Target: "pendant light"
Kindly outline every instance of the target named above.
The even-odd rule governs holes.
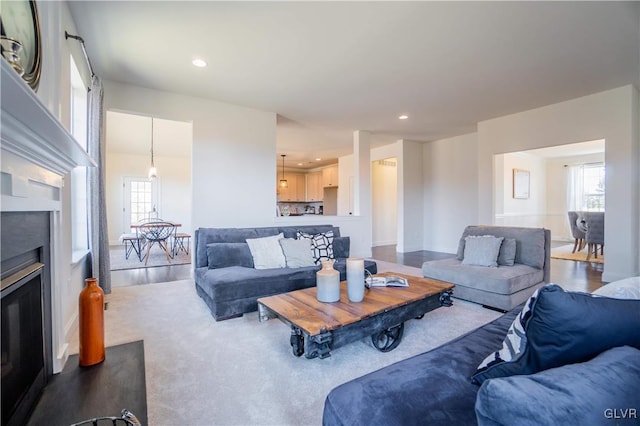
[[[152,180],[156,178],[157,176],[157,170],[154,164],[154,153],[153,132],[153,116],[151,119],[151,165],[148,174],[149,179]]]
[[[282,174],[281,178],[279,182],[279,186],[282,188],[287,188],[288,186],[288,182],[285,178],[284,173],[284,159],[286,155],[283,154],[281,155],[282,159]]]

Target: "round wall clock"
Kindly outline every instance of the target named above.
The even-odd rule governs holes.
[[[22,77],[33,89],[37,91],[41,70],[41,40],[39,20],[35,1],[21,0],[17,1],[0,1],[0,21],[2,44],[2,55],[20,74],[20,67],[24,71]]]

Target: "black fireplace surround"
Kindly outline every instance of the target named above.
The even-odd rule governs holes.
[[[37,402],[44,387],[53,373],[52,360],[52,337],[50,243],[50,212],[2,212],[0,216],[0,276],[2,280],[1,299],[2,330],[1,339],[1,371],[2,425],[18,425],[25,424]]]

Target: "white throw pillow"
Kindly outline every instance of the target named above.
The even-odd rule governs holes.
[[[465,239],[464,256],[462,262],[465,265],[471,265],[493,267],[498,267],[497,260],[501,244],[504,238],[487,235],[482,236],[467,236]]]
[[[252,239],[245,239],[248,245],[254,262],[254,269],[261,269],[284,268],[286,265],[286,260],[279,242],[280,239],[283,239],[283,233],[276,235],[267,237]]]

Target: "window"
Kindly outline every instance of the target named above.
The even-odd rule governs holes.
[[[86,167],[75,167],[71,173],[71,222],[73,260],[78,260],[78,256],[85,253],[88,248],[88,212],[87,171]],[[81,146],[86,150],[87,146],[88,122],[88,94],[77,67],[72,57],[70,57],[70,109],[71,133]]]
[[[125,177],[123,182],[124,196],[124,224],[123,228],[127,233],[132,224],[136,224],[141,221],[159,217],[159,211],[157,210],[158,202],[158,179],[150,180],[143,178]]]
[[[604,211],[605,191],[605,169],[604,164],[600,163],[596,164],[585,164],[583,167],[583,180],[584,184],[583,193],[583,210],[588,211]]]
[[[571,166],[568,167],[569,172],[568,177],[568,210],[579,211],[604,211],[605,205],[605,167],[604,163],[590,163]]]

